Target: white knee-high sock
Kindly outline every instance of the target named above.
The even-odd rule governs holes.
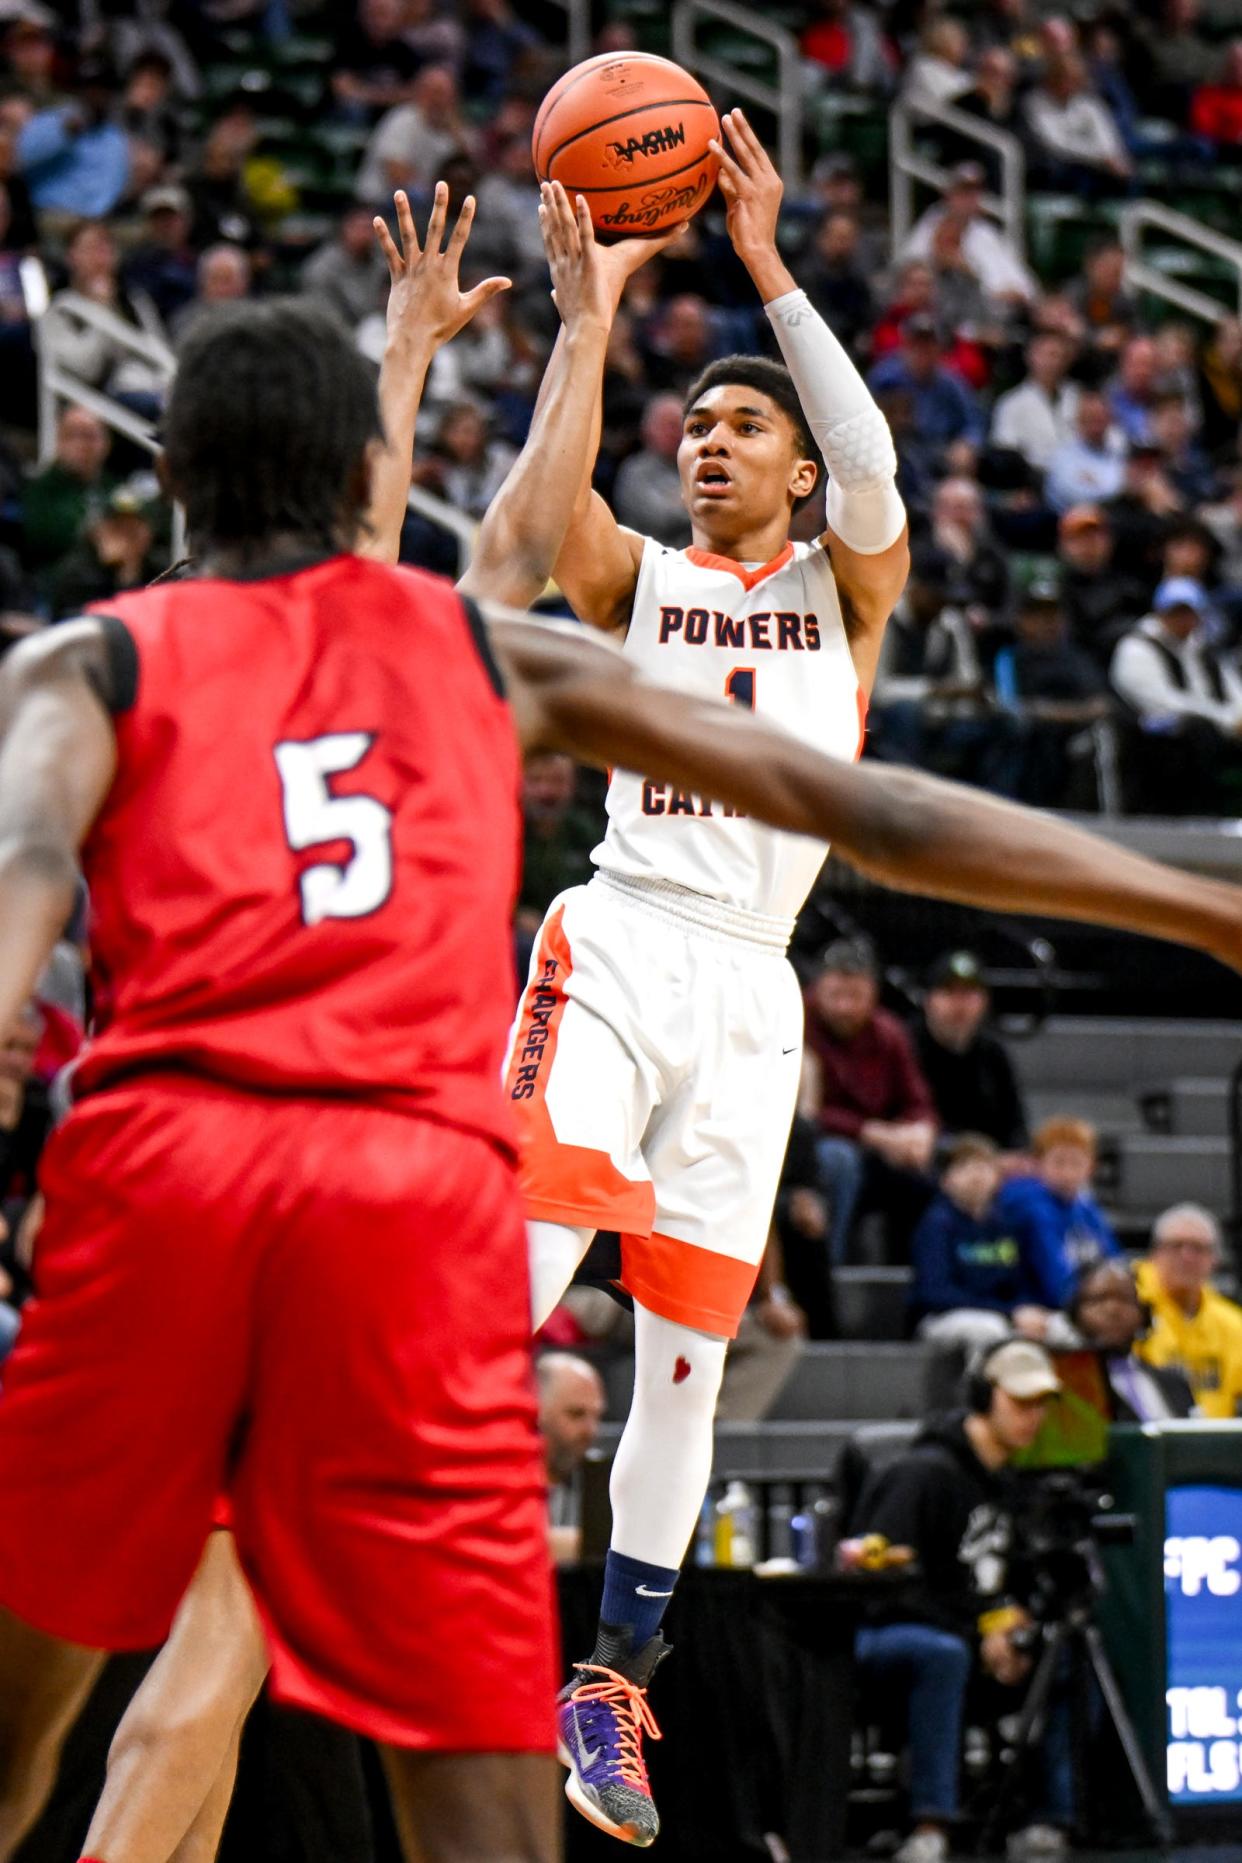
[[[563,1296],[594,1235],[594,1230],[532,1220],[527,1225],[531,1287],[532,1331],[539,1331]]]
[[[635,1304],[635,1384],[633,1400],[614,1463],[610,1486],[613,1515],[612,1549],[626,1557],[666,1568],[679,1568],[694,1531],[710,1475],[713,1450],[713,1423],[728,1341],[664,1319]]]

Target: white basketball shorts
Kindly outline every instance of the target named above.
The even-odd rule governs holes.
[[[669,883],[602,874],[554,900],[537,941],[510,1048],[505,1084],[520,1130],[522,1183],[528,1218],[621,1233],[624,1286],[638,1303],[671,1320],[722,1336],[733,1336],[753,1288],[764,1249],[798,1089],[802,1040],[802,994],[784,952],[789,925],[756,917]]]

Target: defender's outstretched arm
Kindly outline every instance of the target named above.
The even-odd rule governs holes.
[[[664,690],[639,678],[630,663],[606,644],[571,630],[488,612],[489,633],[506,676],[520,731],[528,747],[560,748],[585,761],[625,767],[728,802],[773,825],[833,842],[835,851],[870,878],[897,888],[997,910],[1043,914],[1112,926],[1199,947],[1237,968],[1242,966],[1242,889],[1198,878],[1141,857],[1047,815],[916,772],[836,761],[734,707]]]

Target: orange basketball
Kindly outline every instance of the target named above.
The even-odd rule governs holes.
[[[545,97],[534,126],[532,149],[535,169],[541,180],[558,180],[572,198],[580,192],[586,199],[596,231],[605,236],[657,235],[688,219],[703,206],[715,185],[719,162],[706,145],[721,133],[717,113],[702,86],[678,65],[659,56],[630,52],[595,56],[567,72]]]

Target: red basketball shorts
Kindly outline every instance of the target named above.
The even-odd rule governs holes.
[[[200,1556],[219,1493],[230,1494],[238,1549],[271,1643],[274,1694],[393,1745],[446,1750],[551,1751],[556,1673],[545,1494],[529,1363],[529,1298],[524,1230],[512,1167],[483,1139],[432,1122],[360,1106],[271,1099],[162,1078],[105,1091],[77,1108],[48,1147],[42,1172],[48,1212],[36,1255],[36,1288],[0,1396],[0,1604],[52,1635],[107,1650],[159,1644]]]

